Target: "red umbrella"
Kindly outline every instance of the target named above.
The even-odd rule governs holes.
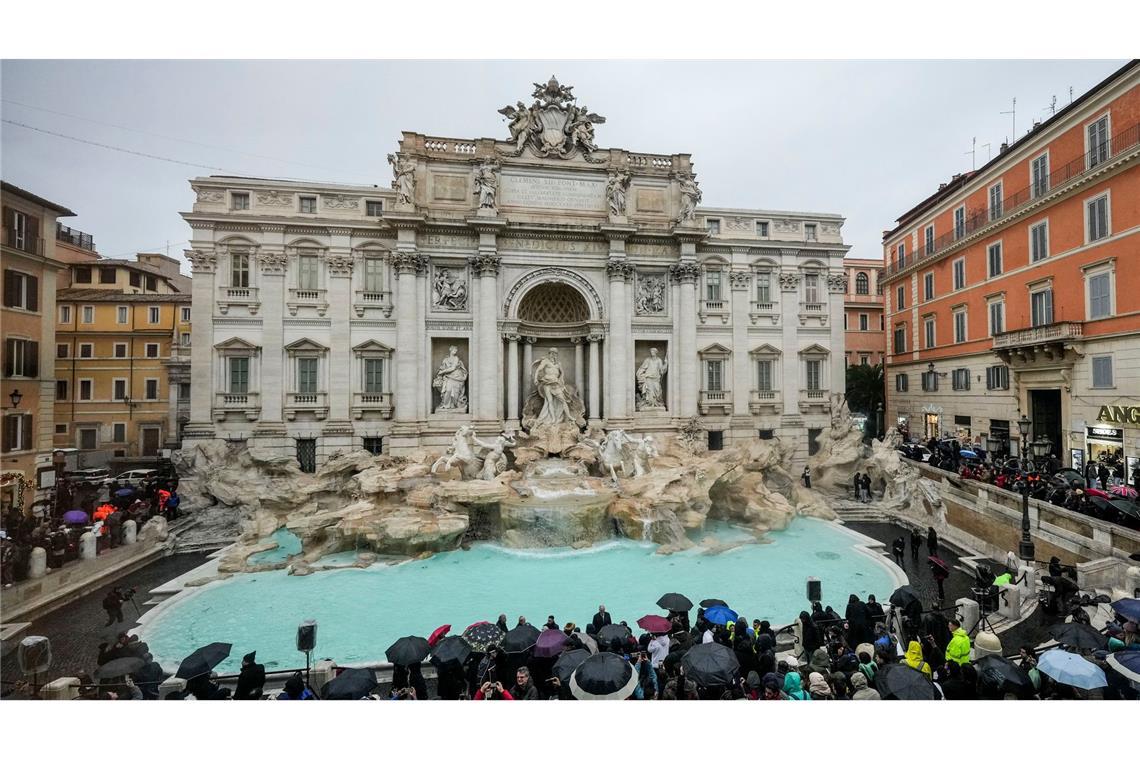
[[[661,616],[649,614],[639,619],[637,623],[642,629],[655,634],[669,632],[672,628],[672,623],[667,619]]]
[[[429,647],[430,646],[434,647],[439,640],[451,630],[451,624],[446,624],[436,629],[428,638]]]
[[[1100,489],[1089,488],[1085,489],[1085,493],[1091,497],[1093,496],[1102,498],[1107,499],[1111,498],[1110,494],[1105,491]]]
[[[1137,490],[1131,486],[1123,485],[1116,485],[1109,488],[1110,493],[1116,495],[1135,499],[1137,496]]]
[[[951,572],[950,571],[950,567],[944,560],[937,556],[933,555],[928,557],[928,561],[932,564],[938,567],[947,573]]]

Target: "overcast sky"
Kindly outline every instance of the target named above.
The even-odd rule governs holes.
[[[1048,115],[1051,98],[1062,106],[1122,66],[1122,61],[782,62],[490,62],[4,61],[0,70],[3,118],[81,139],[218,169],[172,164],[0,123],[3,179],[77,211],[64,223],[93,235],[99,252],[111,258],[167,249],[180,257],[190,230],[177,214],[192,207],[189,177],[221,173],[388,185],[392,176],[385,155],[395,149],[402,130],[457,138],[507,137],[506,123],[496,109],[519,100],[529,103],[533,83],[557,75],[592,110],[608,118],[596,131],[598,145],[654,153],[691,153],[706,205],[841,213],[848,219],[842,232],[852,256],[881,257],[881,232],[953,174],[971,169],[971,139],[977,137],[979,167],[1013,131],[1009,110],[1015,97],[1018,135]]]

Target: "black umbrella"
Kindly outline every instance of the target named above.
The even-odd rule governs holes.
[[[700,606],[707,609],[708,608],[719,606],[729,607],[728,603],[720,599],[714,598],[710,598],[701,601]]]
[[[1027,672],[1006,658],[996,655],[987,655],[975,661],[974,665],[980,684],[991,686],[996,692],[1008,692],[1020,695],[1030,695],[1035,691],[1033,683]]]
[[[387,649],[385,653],[389,662],[395,665],[406,666],[422,662],[431,652],[431,648],[426,639],[418,636],[406,636],[399,639]]]
[[[621,656],[607,652],[589,656],[573,672],[570,679],[570,691],[578,700],[623,700],[630,696],[636,688],[638,680],[632,666]]]
[[[599,641],[610,646],[612,648],[618,648],[622,647],[631,634],[630,628],[617,624],[610,624],[602,627],[596,634]]]
[[[932,683],[920,672],[906,665],[893,664],[886,665],[877,672],[875,680],[875,685],[883,699],[904,700],[937,700],[937,693]]]
[[[591,656],[591,652],[583,649],[575,649],[562,653],[555,662],[553,668],[553,674],[560,679],[561,683],[566,683],[575,669],[583,662]]]
[[[473,650],[470,644],[459,636],[446,636],[437,643],[431,654],[431,661],[438,667],[462,667]]]
[[[1049,628],[1049,634],[1059,643],[1081,649],[1087,649],[1091,650],[1107,648],[1108,638],[1094,628],[1086,624],[1069,622],[1054,625]]]
[[[215,667],[229,656],[231,648],[229,643],[214,642],[200,648],[191,654],[182,661],[176,673],[176,677],[188,680],[201,675],[208,675]]]
[[[686,597],[680,593],[673,592],[664,594],[657,602],[657,606],[672,612],[686,612],[692,609],[693,603]]]
[[[481,622],[470,625],[460,636],[470,644],[473,650],[479,652],[485,652],[489,647],[497,645],[504,638],[504,633],[497,625],[487,622]]]
[[[100,666],[94,673],[94,678],[98,680],[118,678],[130,674],[136,673],[144,667],[146,663],[143,659],[134,657],[121,657],[107,662]]]
[[[734,683],[739,667],[739,662],[734,652],[727,647],[716,643],[706,643],[694,646],[685,653],[681,661],[686,675],[690,676],[702,687],[728,686]]]
[[[922,598],[918,591],[908,584],[900,587],[893,592],[888,601],[894,606],[904,609],[914,604],[922,605]]]
[[[327,700],[359,700],[369,695],[377,687],[377,680],[372,670],[368,669],[347,669],[338,676],[324,685],[321,691],[321,698]]]
[[[540,634],[540,630],[528,623],[524,623],[508,631],[499,644],[503,651],[509,653],[521,653],[533,648]]]

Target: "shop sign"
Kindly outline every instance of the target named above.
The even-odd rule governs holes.
[[[1086,437],[1099,439],[1123,442],[1123,430],[1115,428],[1105,427],[1090,427],[1086,429]]]
[[[1128,406],[1106,405],[1101,407],[1097,417],[1097,422],[1109,422],[1122,423],[1140,426],[1140,406]]]

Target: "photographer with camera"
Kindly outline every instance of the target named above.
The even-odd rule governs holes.
[[[494,682],[488,681],[482,684],[475,694],[474,701],[489,700],[500,700],[513,701],[515,699],[509,691],[504,689],[501,683],[497,681]]]
[[[102,603],[103,608],[107,613],[108,619],[104,627],[110,626],[116,622],[121,623],[123,622],[122,606],[125,598],[120,587],[114,586],[105,597]]]

